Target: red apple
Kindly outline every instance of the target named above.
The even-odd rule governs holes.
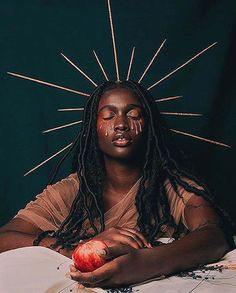
[[[78,245],[78,246],[74,251],[72,257],[74,264],[76,268],[77,269],[82,272],[91,272],[105,264],[107,262],[101,255],[101,251],[107,248],[106,244],[104,242],[96,240],[91,240],[83,244]]]

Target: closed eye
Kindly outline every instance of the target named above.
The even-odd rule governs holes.
[[[110,111],[109,112],[107,111],[103,113],[102,112],[102,116],[101,114],[103,120],[107,120],[112,119],[115,115],[115,113]]]
[[[103,120],[110,120],[115,116],[110,116],[108,117],[103,117]]]
[[[136,119],[140,119],[141,117],[141,115],[139,111],[135,109],[130,110],[127,114],[128,118]]]

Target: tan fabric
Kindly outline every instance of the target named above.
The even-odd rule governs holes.
[[[25,208],[20,210],[16,216],[21,218],[33,224],[38,227],[43,231],[48,230],[57,230],[62,222],[67,216],[69,212],[71,206],[74,199],[77,194],[79,188],[79,184],[78,179],[76,174],[73,174],[68,177],[53,185],[49,185],[41,194],[37,195],[35,200],[27,204]]]
[[[67,216],[73,201],[79,190],[79,184],[77,174],[71,174],[70,176],[55,184],[47,187],[41,194],[37,195],[35,200],[27,204],[25,208],[20,210],[16,216],[32,223],[44,231],[49,229],[52,230],[57,230],[62,222]],[[135,204],[135,196],[138,190],[140,180],[136,182],[136,183],[122,200],[105,213],[105,225],[106,229],[115,226],[137,228],[137,210]],[[173,217],[176,224],[183,223],[187,229],[187,226],[184,217],[184,209],[187,202],[193,194],[186,192],[182,187],[178,187],[178,190],[181,197],[177,196],[168,180],[166,180],[165,187],[167,192],[170,208],[170,212]],[[165,226],[162,230],[163,234],[160,236],[171,237],[173,233],[173,228]],[[188,181],[192,185],[197,185],[192,182]]]

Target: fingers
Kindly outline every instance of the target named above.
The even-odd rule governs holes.
[[[75,267],[74,265],[70,265],[70,271],[73,272],[77,272],[78,271]]]
[[[116,234],[116,239],[114,239],[119,241],[119,239],[117,237],[117,236],[121,236],[124,237],[120,239],[120,242],[123,244],[129,245],[134,248],[137,249],[146,247],[150,247],[150,245],[142,234],[138,231],[134,229],[128,228],[115,228],[118,232],[118,234]]]
[[[123,229],[120,233],[121,237],[123,237],[122,242],[122,244],[125,244],[131,246],[132,248],[139,249],[144,247],[143,243],[140,240],[136,235],[129,232],[130,231],[125,231]]]
[[[111,276],[111,271],[112,273],[114,264],[113,266],[111,263],[107,263],[109,264],[106,264],[100,268],[92,272],[84,273],[81,272],[77,270],[76,269],[72,264],[70,267],[70,278],[74,280],[81,284],[82,284],[87,287],[94,287],[99,286],[101,282],[103,282]]]
[[[133,248],[138,249],[146,247],[150,248],[151,246],[150,245],[142,234],[142,233],[134,229],[130,228],[113,227],[103,232],[94,238],[95,239],[103,241],[109,246],[113,246],[114,242],[118,243],[122,245],[127,245]]]
[[[102,257],[106,260],[110,260],[115,258],[126,254],[130,252],[134,249],[129,246],[120,244],[121,245],[116,245],[107,247],[105,250],[105,254],[102,255]]]
[[[107,234],[105,238],[101,237],[102,236],[102,232],[100,236],[93,238],[96,239],[104,241],[107,245],[107,246],[111,246],[115,244],[123,245],[127,245],[133,248],[138,249],[142,247],[143,247],[140,242],[138,244],[137,239],[137,237],[131,233],[118,228],[113,228],[109,230],[111,231],[107,231]]]
[[[127,233],[125,234],[133,238],[138,244],[140,248],[147,247],[151,246],[150,245],[145,238],[142,233],[134,229],[128,228],[122,228],[122,233]]]
[[[140,238],[142,242],[146,247],[150,247],[150,244],[146,239],[142,233],[134,229],[128,228],[122,228],[125,230],[129,231],[133,233],[138,237]]]

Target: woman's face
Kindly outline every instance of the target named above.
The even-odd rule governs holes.
[[[99,147],[105,156],[115,159],[124,159],[128,160],[137,156],[141,155],[142,146],[144,145],[145,125],[144,115],[141,103],[134,92],[125,88],[118,88],[107,91],[103,94],[100,100],[98,109],[97,128],[98,141]]]

